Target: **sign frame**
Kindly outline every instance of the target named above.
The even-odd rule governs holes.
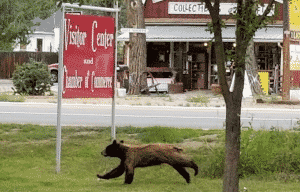
[[[113,8],[99,7],[83,5],[79,6],[79,4],[62,3],[62,12],[63,12],[61,21],[60,36],[59,58],[58,77],[58,92],[57,115],[57,127],[56,150],[56,173],[60,173],[60,169],[61,147],[61,108],[63,78],[63,74],[64,40],[65,7],[72,8],[76,8],[94,10],[108,12],[114,12],[115,14],[115,56],[114,54],[115,59],[114,68],[113,88],[112,107],[112,118],[111,135],[112,139],[116,139],[115,120],[115,98],[116,90],[115,92],[116,87],[117,53],[117,40],[118,18],[118,14],[120,10],[118,7],[118,1]]]
[[[64,74],[63,93],[62,98],[97,98],[101,97],[106,98],[113,98],[113,92],[114,62],[115,20],[113,17],[101,16],[81,15],[65,14],[64,56]]]

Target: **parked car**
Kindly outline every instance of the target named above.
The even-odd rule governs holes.
[[[56,83],[58,82],[58,63],[56,63],[48,65],[48,68],[51,74],[51,82]]]

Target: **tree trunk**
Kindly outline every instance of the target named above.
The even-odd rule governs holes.
[[[254,47],[254,43],[253,38],[252,38],[248,45],[247,49],[247,53],[245,54],[247,55],[246,60],[246,68],[247,74],[249,78],[251,87],[252,93],[259,94],[263,93],[262,92],[260,83],[258,75],[258,69],[255,57]]]
[[[234,98],[231,98],[229,102],[227,103],[226,104],[226,127],[225,150],[225,166],[223,184],[223,191],[226,192],[238,192],[239,190],[239,181],[238,168],[240,153],[240,121],[241,107]]]
[[[147,87],[147,74],[145,73],[146,69],[146,33],[130,33],[130,37],[129,44],[130,48],[129,59],[130,64],[129,67],[130,79],[129,94],[135,95],[139,94],[141,89]],[[128,26],[135,28],[145,28],[144,17],[144,8],[141,0],[127,0],[127,12]]]
[[[220,0],[215,0],[213,6],[210,0],[203,0],[210,13],[212,20],[215,43],[216,60],[218,65],[218,74],[223,95],[226,105],[226,141],[225,145],[226,149],[225,164],[225,170],[223,184],[223,192],[239,192],[239,181],[238,168],[240,153],[240,137],[241,133],[240,126],[241,104],[244,85],[245,61],[246,51],[250,41],[259,27],[263,26],[274,0],[271,0],[263,15],[264,16],[256,17],[256,5],[255,1],[237,0],[236,19],[236,42],[235,67],[236,65],[234,88],[233,92],[229,92],[227,81],[225,77],[225,65],[224,48],[222,38],[222,29],[221,31],[222,21],[219,13],[220,11]],[[254,56],[254,52],[253,50],[251,63],[256,67]],[[251,44],[249,50],[251,53]]]

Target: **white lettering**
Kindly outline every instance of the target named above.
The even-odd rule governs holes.
[[[91,89],[93,93],[94,91],[94,86],[93,88],[94,83],[94,79],[95,73],[93,70],[91,80]]]
[[[98,76],[94,77],[94,87],[97,88],[112,88],[112,77],[96,77]]]
[[[84,64],[93,64],[93,58],[89,59],[84,59]]]
[[[106,50],[108,47],[112,47],[113,46],[113,42],[114,36],[113,34],[108,34],[105,29],[105,33],[98,33],[97,36],[97,46],[100,46],[105,47]]]
[[[96,52],[97,49],[94,47],[94,27],[98,28],[97,27],[97,21],[93,21],[92,28],[92,45],[91,43],[92,47],[92,51],[95,52]]]
[[[88,88],[88,84],[90,73],[88,69],[87,76],[85,78],[85,88]]]
[[[75,70],[75,76],[67,76],[66,74],[66,88],[81,88],[82,79],[84,79],[80,76],[77,76],[77,70]]]
[[[87,37],[87,33],[85,32],[80,31],[79,26],[75,26],[75,30],[72,30],[73,26],[72,27],[70,19],[65,19],[65,47],[66,51],[68,49],[68,45],[74,45],[78,47],[79,47],[86,44],[85,43]]]

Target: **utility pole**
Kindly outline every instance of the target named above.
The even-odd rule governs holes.
[[[289,100],[290,98],[290,53],[290,40],[289,13],[289,0],[283,0],[283,75],[282,96],[283,100]]]

